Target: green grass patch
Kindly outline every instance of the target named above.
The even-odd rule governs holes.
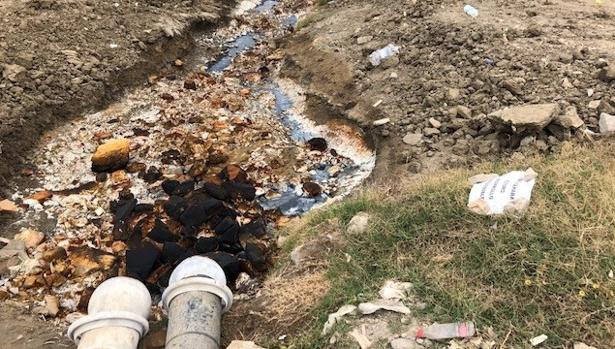
[[[615,270],[615,179],[613,146],[599,146],[594,148],[568,149],[558,156],[512,164],[485,165],[484,171],[500,172],[532,166],[539,174],[529,211],[521,217],[487,217],[476,215],[465,208],[470,187],[467,180],[478,171],[450,171],[406,185],[393,196],[382,195],[382,188],[374,188],[343,203],[324,209],[309,217],[305,231],[335,217],[345,224],[358,212],[365,211],[371,214],[370,231],[361,236],[348,236],[345,247],[331,255],[327,275],[333,286],[314,313],[316,326],[296,343],[297,347],[317,348],[324,343],[318,334],[327,314],[342,305],[371,299],[385,280],[390,278],[413,282],[418,296],[429,305],[424,315],[437,322],[474,320],[480,330],[492,327],[501,340],[510,332],[507,345],[511,347],[527,347],[530,338],[544,333],[550,338],[542,347],[549,348],[571,347],[573,342],[580,341],[602,348],[615,347],[615,281],[609,277],[609,270]]]

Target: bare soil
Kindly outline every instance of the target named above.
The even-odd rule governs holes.
[[[11,177],[27,150],[33,148],[42,132],[86,110],[100,107],[116,97],[124,88],[144,83],[148,74],[158,70],[161,65],[173,61],[187,52],[193,44],[189,29],[196,25],[207,26],[221,21],[234,2],[210,0],[188,1],[175,1],[153,0],[126,2],[78,0],[32,0],[24,1],[2,0],[0,4],[0,22],[3,29],[0,36],[0,185]]]

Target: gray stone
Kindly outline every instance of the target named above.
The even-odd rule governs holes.
[[[403,141],[404,143],[412,146],[416,146],[420,145],[423,141],[422,140],[422,134],[418,133],[409,133],[404,136]]]
[[[550,123],[558,113],[559,109],[558,105],[554,103],[548,104],[534,104],[517,106],[497,111],[489,115],[490,119],[498,123],[515,127],[541,129]]]
[[[608,83],[614,80],[615,80],[615,66],[606,66],[600,71],[598,76],[600,80],[601,80]]]
[[[563,114],[559,115],[555,118],[555,122],[560,125],[567,128],[574,128],[576,129],[582,127],[584,124],[583,120],[578,116],[577,109],[573,106],[568,106]]]
[[[430,118],[428,121],[432,127],[437,128],[439,129],[441,126],[442,125],[441,122],[434,118]]]
[[[472,117],[472,110],[469,108],[465,106],[457,106],[456,111],[457,116],[468,119]]]
[[[441,133],[440,132],[438,129],[432,127],[428,127],[424,129],[423,132],[425,136],[430,137]]]
[[[362,36],[357,38],[357,44],[361,45],[365,44],[369,42],[373,39],[373,36],[369,35],[367,36]]]
[[[605,97],[600,100],[600,103],[597,109],[599,113],[605,113],[615,115],[615,107],[608,98]]]
[[[609,134],[615,132],[615,116],[606,113],[602,113],[600,116],[599,125],[600,129],[600,133],[605,134]]]

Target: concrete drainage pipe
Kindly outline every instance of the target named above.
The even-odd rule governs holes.
[[[216,262],[206,257],[194,256],[185,260],[176,267],[170,278],[168,287],[163,294],[162,299],[163,305],[167,311],[169,317],[166,341],[166,349],[219,349],[220,345],[221,319],[222,313],[231,307],[233,296],[231,291],[226,285],[226,278],[223,270]]]
[[[149,329],[148,319],[152,302],[150,294],[146,287],[138,280],[126,277],[115,277],[104,282],[93,292],[88,305],[88,315],[74,322],[68,329],[68,337],[78,345],[78,349],[136,349],[141,338]]]

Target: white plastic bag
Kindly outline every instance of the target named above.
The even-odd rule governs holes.
[[[468,208],[475,213],[486,215],[494,215],[508,213],[522,213],[529,206],[532,190],[535,184],[537,174],[532,168],[525,171],[513,171],[500,176],[495,174],[474,176],[471,180],[474,185],[473,186],[469,196]]]
[[[395,55],[399,54],[400,47],[392,43],[385,47],[375,51],[369,56],[369,60],[372,65],[376,66],[380,65],[382,61],[386,59]]]

